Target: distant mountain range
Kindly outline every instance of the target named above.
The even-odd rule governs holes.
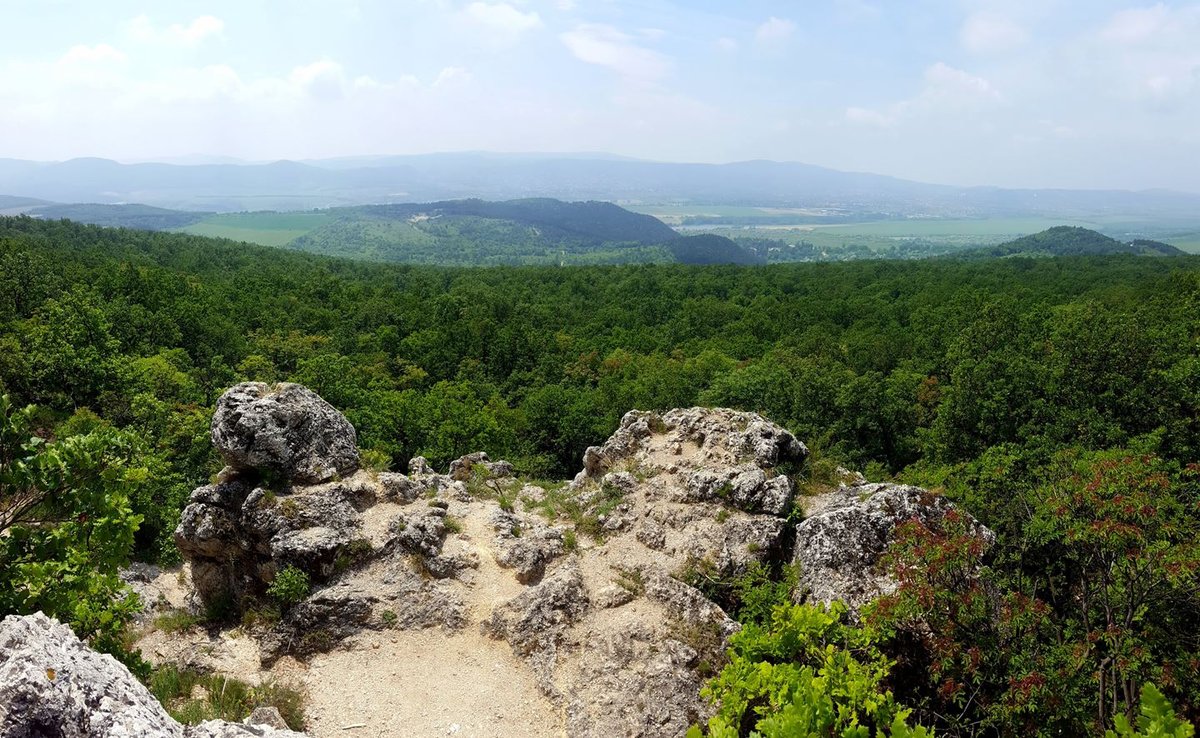
[[[1143,218],[1196,220],[1200,207],[1200,195],[1167,191],[1116,191],[961,187],[921,183],[876,174],[845,172],[800,163],[755,161],[721,164],[663,163],[603,155],[510,155],[479,153],[452,153],[411,156],[370,157],[258,164],[210,163],[188,165],[157,163],[123,164],[105,159],[85,158],[50,163],[0,158],[0,194],[68,203],[134,203],[178,209],[223,212],[254,210],[298,210],[373,203],[407,203],[469,198],[495,200],[542,197],[570,200],[606,200],[627,204],[686,203],[808,208],[827,211],[826,215],[863,219],[897,217],[1006,217],[1047,216],[1063,219],[1112,214]]]

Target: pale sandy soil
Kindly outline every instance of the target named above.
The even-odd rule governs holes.
[[[479,624],[497,606],[520,594],[522,588],[510,571],[499,568],[488,545],[494,535],[483,519],[481,506],[471,505],[471,511],[460,519],[464,529],[458,543],[474,547],[480,564],[465,592],[469,608],[469,624],[459,632],[441,630],[364,632],[349,647],[311,658],[307,671],[298,673],[309,694],[309,732],[318,738],[353,735],[426,737],[452,735],[475,738],[565,736],[557,710],[538,692],[531,669],[515,656],[506,642],[494,641],[481,634]],[[365,723],[363,728],[342,728]]]
[[[461,589],[469,606],[469,624],[459,632],[436,629],[413,631],[366,631],[331,652],[312,657],[307,664],[284,657],[269,670],[260,668],[257,641],[238,628],[213,636],[199,629],[169,634],[151,628],[137,644],[151,662],[193,663],[256,684],[268,680],[299,687],[307,694],[307,733],[315,738],[354,736],[421,738],[452,735],[474,738],[528,737],[541,738],[565,736],[560,712],[538,691],[531,669],[513,654],[508,644],[482,635],[478,625],[497,606],[518,595],[523,589],[510,571],[499,568],[489,545],[493,535],[481,507],[474,504],[460,520],[465,530],[454,544],[472,548],[479,559],[479,570],[470,574]],[[172,606],[181,607],[188,583],[175,571],[167,571],[153,583]],[[381,504],[369,510],[364,523],[369,537],[380,537],[384,520],[399,507]]]

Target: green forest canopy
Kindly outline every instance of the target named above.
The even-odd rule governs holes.
[[[125,527],[140,515],[134,545],[140,557],[167,560],[176,555],[169,536],[187,493],[220,468],[208,442],[208,422],[217,395],[236,380],[301,381],[344,411],[359,431],[359,444],[401,468],[413,455],[424,454],[438,467],[475,449],[512,460],[526,476],[563,478],[576,472],[584,447],[603,441],[626,411],[706,404],[752,409],[790,429],[814,450],[809,479],[834,462],[940,488],[998,532],[991,586],[1037,608],[1017,632],[994,633],[982,667],[961,662],[986,628],[949,632],[945,669],[909,664],[944,681],[894,683],[897,697],[940,726],[964,683],[988,703],[963,717],[1008,726],[1046,725],[1070,731],[1108,721],[1103,695],[1098,719],[1093,704],[1099,678],[1121,711],[1132,711],[1140,681],[1153,679],[1194,718],[1200,686],[1196,573],[1200,556],[1181,542],[1196,540],[1200,473],[1200,258],[1127,256],[859,262],[758,267],[661,265],[455,269],[355,262],[185,235],[117,230],[19,217],[0,219],[0,393],[42,409],[21,421],[48,437],[108,439],[143,469],[126,508],[105,516]],[[1165,582],[1143,600],[1129,601],[1132,584],[1108,592],[1130,612],[1130,623],[1096,631],[1097,614],[1070,595],[1093,575],[1093,561],[1117,551]],[[1139,538],[1098,538],[1089,525],[1109,515]],[[895,635],[906,632],[904,589],[883,620]],[[1142,500],[1134,509],[1104,507],[1124,489]],[[1018,662],[996,654],[1029,652],[1038,659]]]

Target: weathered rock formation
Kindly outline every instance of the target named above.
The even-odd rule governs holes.
[[[303,386],[287,383],[272,385],[255,382],[246,382],[230,388],[219,398],[211,426],[213,444],[234,470],[268,470],[286,480],[307,484],[321,483],[352,474],[359,466],[355,430],[344,416],[323,399]]]
[[[8,616],[0,625],[0,738],[139,738],[147,736],[166,738],[303,738],[302,734],[261,724],[236,724],[212,720],[189,728],[176,723],[142,684],[112,656],[95,653],[80,641],[68,627],[39,613],[28,616]]]
[[[910,521],[917,521],[925,525],[935,525],[954,507],[946,498],[914,486],[854,481],[854,484],[802,501],[807,518],[797,526],[793,561],[799,568],[799,581],[793,597],[797,602],[806,601],[829,602],[839,599],[855,610],[882,594],[893,591],[896,583],[877,564],[892,542],[897,526]],[[994,533],[968,516],[968,522],[987,547],[994,541]]]
[[[353,446],[353,432],[339,415],[301,387],[269,401],[266,385],[242,385],[226,394],[213,425],[214,444],[260,450],[227,456],[234,465],[218,483],[196,489],[175,533],[201,601],[210,605],[230,600],[252,608],[284,566],[306,571],[313,590],[258,633],[262,662],[334,649],[361,632],[439,628],[449,631],[474,629],[507,646],[531,668],[542,693],[557,706],[569,735],[679,736],[712,710],[698,695],[707,673],[739,625],[690,583],[738,576],[754,564],[774,569],[793,561],[801,565],[800,598],[844,599],[855,607],[889,586],[875,568],[897,524],[909,519],[933,520],[949,508],[944,500],[916,488],[859,484],[804,501],[810,517],[797,526],[789,522],[795,490],[790,474],[804,463],[808,450],[789,432],[755,414],[724,409],[690,408],[663,413],[629,412],[606,443],[586,450],[583,470],[564,488],[544,488],[518,481],[511,465],[475,453],[451,463],[449,474],[437,474],[422,457],[412,460],[408,474],[346,474],[345,455],[332,450]],[[284,445],[279,425],[245,419],[279,412],[285,428],[306,428],[300,443]],[[270,486],[271,474],[289,470],[335,470],[336,474],[287,472],[289,483]],[[347,433],[346,443],[329,436]]]

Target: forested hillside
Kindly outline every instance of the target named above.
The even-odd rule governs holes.
[[[1136,239],[1130,242],[1123,242],[1086,228],[1066,226],[1056,226],[1047,230],[1000,244],[992,248],[978,251],[973,254],[988,257],[1015,256],[1070,256],[1127,254],[1131,255],[1174,256],[1183,255],[1182,251],[1171,245],[1147,239]]]
[[[288,243],[289,248],[315,253],[378,261],[459,266],[495,265],[499,264],[622,263],[671,260],[671,253],[661,244],[679,238],[679,234],[653,216],[634,213],[608,202],[566,202],[545,198],[493,202],[474,199],[430,203],[374,205],[325,211],[331,220]]]
[[[721,405],[757,411],[792,431],[815,452],[804,477],[815,484],[842,463],[875,479],[895,477],[941,489],[998,533],[985,581],[1009,598],[999,621],[983,617],[975,582],[957,576],[975,551],[954,549],[955,537],[913,539],[938,564],[908,582],[939,602],[896,599],[879,636],[904,638],[903,619],[923,607],[943,639],[929,661],[898,664],[896,697],[954,735],[1027,735],[1022,726],[1070,735],[1108,721],[1118,700],[1125,711],[1141,683],[1154,680],[1194,720],[1200,707],[1200,611],[1197,607],[1200,459],[1200,258],[1074,257],[1047,259],[876,261],[760,267],[660,265],[454,269],[355,262],[185,235],[118,230],[18,217],[0,219],[0,393],[42,409],[28,421],[45,439],[110,433],[145,474],[129,483],[138,557],[171,559],[171,534],[187,491],[219,470],[207,437],[212,404],[222,390],[240,379],[301,382],[347,413],[370,457],[400,467],[413,455],[424,454],[439,468],[464,453],[483,449],[532,477],[564,477],[576,471],[584,448],[605,438],[628,409]],[[11,609],[22,594],[13,589],[13,569],[0,584],[0,605]],[[21,568],[22,581],[48,574]]]

